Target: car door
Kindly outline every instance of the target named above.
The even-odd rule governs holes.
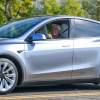
[[[73,69],[72,78],[77,79],[85,79],[98,78],[100,73],[100,59],[99,61],[100,57],[100,24],[98,24],[98,23],[86,20],[79,19],[75,19],[74,29],[73,33],[74,43],[74,52],[73,65]]]
[[[41,81],[56,80],[60,80],[71,79],[72,69],[72,65],[73,49],[73,40],[69,39],[70,38],[64,39],[65,38],[61,39],[49,39],[36,41],[36,40],[31,43],[33,44],[26,44],[26,50],[27,48],[26,55],[28,63],[31,68],[31,70],[29,70],[30,74],[30,77],[32,81]]]

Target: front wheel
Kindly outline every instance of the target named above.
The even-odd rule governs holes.
[[[18,78],[18,72],[16,66],[11,60],[4,58],[0,58],[0,94],[5,94],[10,92],[14,90],[17,84]]]

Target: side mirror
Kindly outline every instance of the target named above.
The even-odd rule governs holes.
[[[33,34],[32,35],[32,41],[45,40],[46,38],[45,34],[39,33],[35,33]]]

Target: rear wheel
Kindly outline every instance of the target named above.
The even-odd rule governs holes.
[[[5,94],[10,92],[14,90],[17,84],[18,80],[18,72],[16,66],[11,60],[4,58],[0,58],[0,94]]]

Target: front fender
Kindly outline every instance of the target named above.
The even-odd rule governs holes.
[[[4,51],[0,51],[0,57],[4,57],[10,59],[10,58],[14,60],[15,59],[20,65],[22,72],[23,76],[22,81],[22,83],[27,79],[26,76],[27,71],[26,73],[25,60],[23,58],[24,55],[23,52],[14,52],[7,50],[2,50]]]

